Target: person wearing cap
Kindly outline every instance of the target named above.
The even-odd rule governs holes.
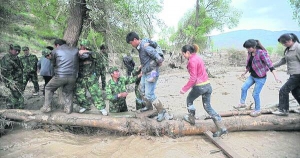
[[[92,101],[97,109],[104,115],[108,115],[108,114],[105,108],[106,106],[103,98],[102,97],[102,92],[100,88],[99,87],[99,81],[98,83],[100,73],[101,65],[99,58],[99,54],[90,50],[90,42],[87,40],[82,40],[80,44],[79,59],[79,70],[78,77],[76,81],[75,95],[78,103],[79,103],[82,108],[79,111],[79,113],[82,113],[86,111],[86,110],[90,110],[90,105],[86,95],[86,91],[89,91],[90,95],[91,95]]]
[[[24,53],[24,55],[19,57],[24,67],[23,68],[23,91],[24,91],[29,80],[31,80],[34,86],[34,90],[33,95],[36,96],[38,95],[39,89],[37,73],[37,67],[38,59],[36,55],[30,54],[29,49],[27,46],[24,46],[22,49]]]
[[[38,62],[37,65],[40,75],[42,76],[44,80],[44,84],[43,95],[45,95],[45,87],[47,84],[51,79],[54,74],[54,70],[53,66],[51,62],[48,58],[50,58],[51,54],[51,50],[49,49],[44,49],[42,52],[42,56]]]
[[[53,111],[52,110],[52,104],[54,92],[59,88],[62,88],[62,95],[65,100],[64,101],[64,112],[68,114],[72,113],[73,109],[73,93],[79,69],[79,63],[78,50],[77,48],[68,46],[65,40],[61,39],[56,39],[54,42],[55,49],[52,51],[51,55],[46,58],[50,59],[53,63],[54,67],[54,76],[47,84],[45,88],[45,99],[44,104],[40,111],[45,113]]]
[[[20,53],[21,48],[19,45],[15,44],[11,44],[10,46],[9,53],[3,56],[2,60],[1,61],[1,69],[2,67],[1,73],[3,77],[2,79],[5,84],[6,87],[10,89],[11,94],[12,95],[7,98],[8,101],[6,107],[8,109],[23,109],[24,107],[24,99],[22,94],[23,92],[23,67],[22,63],[18,57],[19,51]]]
[[[106,97],[109,101],[109,112],[113,113],[124,112],[128,111],[127,105],[126,102],[126,98],[128,94],[126,87],[127,84],[135,83],[136,79],[141,77],[142,74],[137,75],[139,76],[131,77],[122,77],[121,78],[120,73],[117,67],[111,67],[108,72],[110,73],[111,77],[111,78],[108,82],[106,88],[106,93],[107,97]]]
[[[102,86],[102,90],[105,90],[106,84],[106,73],[109,66],[109,63],[108,50],[106,45],[102,44],[100,47],[101,52],[100,53],[100,59],[102,68],[100,72]]]

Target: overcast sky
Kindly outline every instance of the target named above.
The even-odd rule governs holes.
[[[268,0],[232,0],[232,6],[242,11],[242,15],[240,19],[239,23],[237,27],[231,30],[225,29],[225,32],[230,31],[236,30],[251,29],[260,29],[276,31],[286,30],[295,31],[299,31],[300,29],[296,21],[292,19],[292,10],[288,0],[272,0],[274,1]],[[160,15],[160,16],[165,22],[169,26],[174,26],[176,27],[179,20],[184,14],[187,10],[193,8],[194,4],[195,4],[196,0],[164,0],[164,9]],[[214,31],[212,34],[217,34],[219,33]]]

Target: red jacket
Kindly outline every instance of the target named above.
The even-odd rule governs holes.
[[[187,66],[187,68],[190,75],[189,81],[186,84],[181,90],[182,92],[186,92],[187,91],[192,87],[197,84],[199,84],[208,81],[208,75],[206,71],[203,60],[195,53],[192,53],[190,57]]]

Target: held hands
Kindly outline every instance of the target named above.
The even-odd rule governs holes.
[[[120,92],[117,96],[119,97],[117,98],[123,98],[127,97],[128,93],[127,92],[123,92],[121,94]]]

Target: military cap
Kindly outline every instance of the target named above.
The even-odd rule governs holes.
[[[118,70],[118,68],[114,66],[115,67],[111,67],[109,70],[109,73],[112,74],[113,72]]]
[[[87,47],[87,48],[90,47],[90,43],[87,39],[83,39],[80,44],[81,45]]]
[[[23,51],[28,51],[29,49],[29,47],[25,46],[23,47],[22,48]]]
[[[51,51],[48,49],[44,49],[42,52],[43,57],[44,56],[48,56],[47,55],[51,54]]]
[[[10,46],[12,50],[13,49],[18,51],[22,50],[21,49],[20,45],[17,44],[13,44]]]

